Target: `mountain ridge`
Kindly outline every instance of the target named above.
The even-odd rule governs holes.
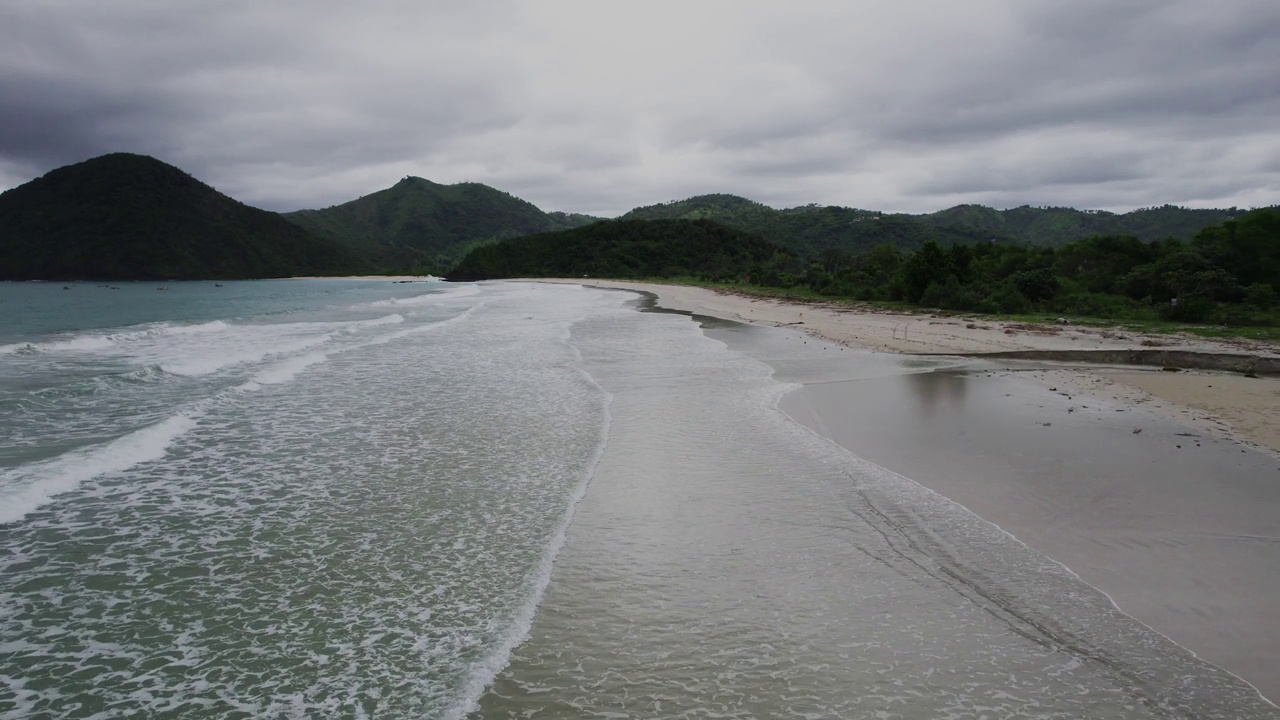
[[[347,242],[357,241],[411,249],[423,253],[428,263],[439,269],[447,268],[476,246],[509,238],[576,227],[597,220],[588,216],[544,212],[531,203],[505,192],[480,183],[468,182],[444,185],[417,176],[407,176],[392,186],[328,208],[282,213],[284,218],[318,234]]]
[[[145,155],[113,153],[59,168],[0,194],[0,279],[18,280],[137,279],[235,279],[366,272],[369,266],[361,254],[308,232],[273,213],[240,203],[174,166]]]
[[[1094,235],[1133,235],[1146,242],[1174,238],[1187,241],[1205,227],[1228,221],[1241,212],[1237,209],[1191,209],[1168,205],[1122,213],[1065,208],[1024,206],[1002,210],[974,204],[963,204],[926,214],[890,213],[839,206],[809,205],[778,209],[733,194],[708,194],[633,209],[619,219],[709,219],[749,232],[812,256],[829,249],[855,253],[864,252],[884,242],[904,250],[916,250],[930,239],[944,246],[981,242],[1016,242],[1053,247]]]
[[[581,227],[604,220],[586,215],[546,211],[507,192],[474,181],[446,185],[408,175],[393,185],[338,205],[279,214],[253,208],[220,193],[181,170],[148,156],[114,153],[60,168],[0,195],[0,277],[66,279],[77,277],[125,278],[140,272],[149,277],[254,277],[351,272],[444,273],[474,249],[506,239]],[[634,208],[614,220],[709,220],[763,239],[812,259],[828,251],[857,255],[886,243],[907,252],[933,241],[943,246],[997,242],[1055,247],[1093,235],[1132,235],[1148,242],[1172,237],[1187,241],[1201,229],[1232,219],[1240,211],[1235,208],[1198,210],[1167,205],[1123,213],[1029,206],[1000,210],[970,203],[919,215],[815,204],[779,209],[737,195],[718,193]],[[83,181],[63,182],[78,173]]]

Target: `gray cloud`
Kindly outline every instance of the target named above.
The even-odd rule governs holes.
[[[0,6],[0,190],[60,165],[116,150],[151,153],[252,204],[280,210],[331,205],[386,187],[408,173],[444,182],[482,181],[551,209],[608,214],[703,192],[732,192],[778,206],[813,202],[923,213],[964,201],[1006,206],[1027,203],[1121,209],[1165,203],[1250,206],[1280,202],[1280,138],[1272,127],[1280,111],[1280,6],[1271,0],[1080,2],[1025,0],[813,2],[794,8],[761,1],[606,3],[571,0],[445,4],[379,0],[357,5],[328,0],[307,3],[20,0]]]

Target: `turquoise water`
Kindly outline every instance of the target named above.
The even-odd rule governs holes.
[[[601,441],[603,395],[576,366],[576,351],[566,343],[569,324],[589,310],[593,296],[581,291],[534,294],[461,286],[332,280],[176,285],[167,290],[5,286],[6,306],[35,307],[54,297],[70,315],[44,308],[48,333],[28,316],[9,329],[0,357],[0,425],[7,440],[0,461],[0,649],[0,717],[104,717],[437,716],[468,703],[467,690],[506,649],[546,577],[549,553]]]
[[[819,439],[776,410],[788,386],[766,364],[709,335],[688,316],[647,312],[635,295],[569,286],[322,280],[120,286],[0,284],[0,549],[0,718],[925,717],[1274,717],[1274,709],[1241,684],[1116,612],[1105,598],[1056,565],[944,499]]]

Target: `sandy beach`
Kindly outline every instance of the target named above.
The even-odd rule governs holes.
[[[662,307],[767,326],[791,327],[846,346],[891,353],[964,354],[1035,350],[1144,350],[1154,348],[1228,354],[1246,353],[1280,359],[1280,347],[1247,340],[1218,341],[1190,336],[1153,335],[1072,325],[1046,326],[920,314],[856,311],[841,306],[790,303],[730,294],[699,287],[651,283],[565,279],[557,281],[654,293]],[[1280,454],[1280,377],[1248,378],[1238,374],[1192,371],[1165,373],[1156,368],[1042,363],[1026,366],[1025,372],[1052,386],[1063,386],[1096,397],[1149,407],[1168,418],[1220,437]]]
[[[295,276],[286,279],[295,280],[383,280],[401,282],[413,282],[440,281],[439,277],[427,275],[422,276],[406,275],[364,275],[360,276]]]
[[[904,475],[962,505],[1060,563],[1112,597],[1120,609],[1201,656],[1247,680],[1273,701],[1280,697],[1280,565],[1280,379],[1210,371],[1163,372],[1158,368],[1031,362],[946,356],[990,351],[1165,348],[1274,357],[1276,349],[1261,344],[1135,334],[1069,326],[1052,328],[949,317],[862,312],[723,294],[703,288],[647,283],[591,281],[590,285],[654,293],[659,307],[782,330],[760,331],[740,348],[776,366],[779,379],[804,386],[783,399],[782,409],[798,421],[867,460]]]

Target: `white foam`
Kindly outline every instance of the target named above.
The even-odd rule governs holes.
[[[181,336],[223,331],[230,328],[225,321],[218,320],[209,322],[191,325],[174,325],[163,323],[151,325],[133,326],[139,329],[127,329],[117,332],[88,332],[83,334],[66,336],[65,339],[52,339],[40,342],[26,342],[0,346],[0,355],[20,353],[41,353],[76,352],[111,349],[121,345],[176,335]]]
[[[98,335],[89,335],[60,340],[34,343],[28,342],[0,346],[0,355],[24,353],[97,350],[111,347],[114,343],[109,337]]]
[[[446,300],[464,298],[476,295],[481,291],[477,285],[457,285],[442,290],[438,290],[418,295],[401,298],[389,298],[385,300],[375,301],[368,304],[376,307],[395,306],[410,306],[434,303]]]
[[[324,362],[327,358],[326,354],[317,352],[290,358],[281,362],[277,363],[253,376],[252,382],[259,385],[268,385],[281,384],[294,379],[299,372],[311,366]]]
[[[219,336],[202,345],[183,342],[180,346],[163,348],[166,355],[149,358],[158,361],[162,370],[171,374],[190,377],[210,374],[231,366],[242,365],[302,352],[372,328],[403,323],[406,319],[398,312],[367,320],[319,323],[286,323],[271,325],[254,325],[236,326],[236,332],[225,336]],[[174,357],[175,350],[182,354]]]
[[[570,345],[577,359],[579,372],[602,396],[603,422],[595,451],[572,493],[560,522],[557,526],[526,590],[526,598],[512,619],[509,629],[496,646],[492,648],[481,658],[472,664],[458,702],[447,710],[446,716],[452,720],[460,720],[480,710],[479,702],[485,691],[509,664],[514,650],[528,638],[536,615],[551,579],[555,563],[564,545],[577,508],[586,495],[587,489],[607,449],[612,423],[611,407],[614,397],[581,366],[582,354],[576,346]]]
[[[299,333],[295,327],[263,326],[255,333],[235,338],[230,338],[214,347],[192,347],[184,348],[190,355],[160,363],[161,369],[171,374],[191,377],[210,374],[226,367],[256,362],[272,356],[287,355],[326,343],[333,337],[331,332],[302,336],[291,341],[281,342],[281,337]]]
[[[178,335],[185,335],[220,331],[228,329],[229,325],[224,321],[220,320],[216,320],[210,322],[193,325],[166,326],[158,327],[149,333],[163,335],[169,334]]]
[[[16,522],[34,510],[46,504],[55,496],[74,490],[85,481],[104,474],[123,471],[139,464],[163,458],[171,442],[195,427],[197,422],[192,413],[179,413],[155,424],[130,433],[104,445],[69,452],[48,461],[14,468],[0,476],[0,524]]]
[[[341,332],[348,333],[354,333],[366,328],[376,327],[386,325],[404,323],[405,317],[397,313],[393,314],[367,320],[356,321],[348,323],[342,328]]]

